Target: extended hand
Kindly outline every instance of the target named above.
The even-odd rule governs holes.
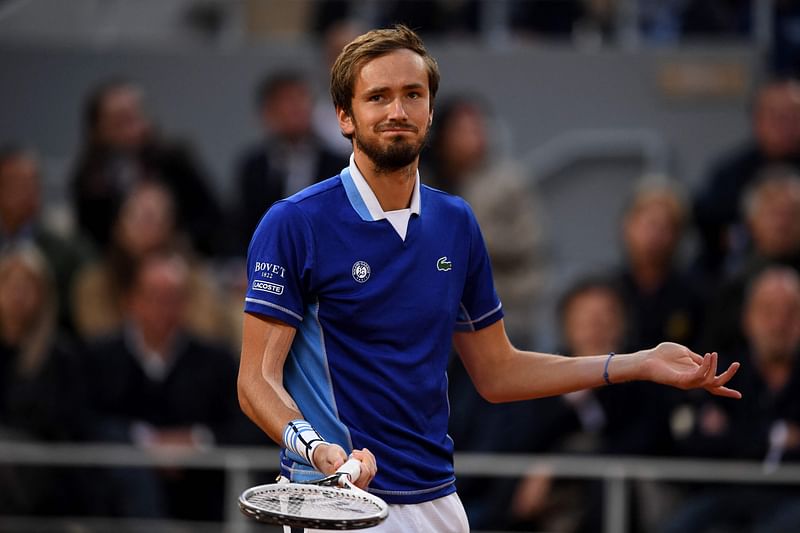
[[[342,447],[336,444],[321,444],[314,451],[313,461],[316,466],[324,475],[331,475],[348,460],[348,456]],[[361,474],[354,484],[360,488],[365,489],[376,475],[377,471],[376,459],[370,451],[365,448],[361,450],[354,450],[351,456],[361,461]]]
[[[741,392],[724,386],[734,375],[740,366],[738,362],[732,363],[729,368],[717,376],[718,353],[714,352],[700,356],[684,346],[674,343],[666,342],[644,352],[643,368],[647,378],[653,381],[683,389],[702,388],[716,395],[733,398],[741,398]]]

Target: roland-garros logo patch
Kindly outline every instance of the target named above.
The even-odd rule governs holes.
[[[284,286],[279,284],[267,281],[259,280],[254,280],[252,284],[252,290],[267,292],[272,294],[279,295],[283,294],[284,290]]]

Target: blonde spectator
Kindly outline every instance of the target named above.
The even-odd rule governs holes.
[[[84,420],[82,376],[77,358],[57,334],[57,302],[51,275],[43,255],[30,244],[24,244],[0,255],[0,440],[70,440],[82,437]],[[79,508],[77,487],[70,483],[70,473],[40,468],[32,470],[0,464],[0,515],[40,514],[45,508],[55,513],[70,513]]]
[[[122,323],[123,315],[124,292],[132,281],[131,277],[137,262],[148,253],[170,249],[183,251],[184,256],[193,257],[188,243],[176,229],[174,200],[166,187],[154,182],[143,182],[135,187],[120,209],[119,214],[111,231],[112,239],[111,244],[104,257],[83,269],[76,280],[73,293],[73,310],[77,331],[86,340],[106,335],[118,329]],[[218,304],[218,289],[210,271],[195,257],[191,262],[189,278],[189,297],[187,329],[203,338],[238,342],[238,337],[227,320],[225,312]]]
[[[44,256],[54,279],[54,286],[59,304],[58,317],[60,325],[68,330],[72,329],[69,299],[69,287],[76,273],[92,257],[92,250],[87,240],[76,234],[72,234],[45,222],[42,217],[42,192],[40,162],[34,152],[28,148],[13,145],[0,148],[0,253],[26,244],[36,246]]]
[[[631,344],[634,349],[664,340],[691,344],[697,340],[701,328],[705,300],[698,285],[681,264],[678,255],[688,218],[688,209],[682,190],[675,182],[664,177],[651,176],[643,179],[636,189],[624,214],[621,225],[624,259],[616,274],[620,289],[631,311]]]

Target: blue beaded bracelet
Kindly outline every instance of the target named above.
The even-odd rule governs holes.
[[[609,378],[608,367],[609,369],[609,364],[612,358],[615,354],[615,352],[610,352],[608,357],[605,363],[603,377],[604,380],[607,385],[611,385],[612,383]]]

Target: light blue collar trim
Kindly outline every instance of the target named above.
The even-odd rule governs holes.
[[[351,175],[349,168],[344,168],[340,175],[347,196],[353,208],[358,214],[363,221],[372,221],[374,220],[355,184]]]
[[[341,176],[349,201],[362,220],[371,221],[386,219],[386,214],[381,207],[377,198],[355,163],[353,154],[351,154],[349,167],[343,170]],[[410,214],[421,214],[420,186],[420,178],[418,170],[417,172],[409,210]]]

